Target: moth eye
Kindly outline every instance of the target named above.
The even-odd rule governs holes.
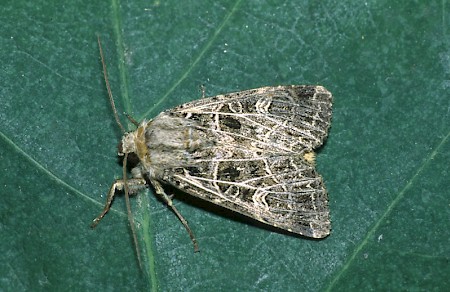
[[[123,144],[121,140],[118,144],[117,149],[118,147],[118,152],[119,154],[123,154]]]
[[[133,152],[132,152],[128,154],[128,159],[127,159],[130,170],[131,169],[135,167],[139,164],[140,160],[137,154]]]

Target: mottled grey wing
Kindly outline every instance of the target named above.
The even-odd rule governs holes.
[[[172,169],[166,173],[164,180],[182,190],[193,195],[260,221],[267,224],[309,237],[320,238],[327,236],[330,231],[330,226],[327,193],[320,176],[311,165],[307,164],[299,154],[292,156],[274,156],[257,159],[249,159],[241,161],[212,161],[199,163],[194,167]]]
[[[289,86],[265,87],[206,98],[186,103],[170,111],[183,114],[189,119],[196,120],[215,131],[234,133],[250,140],[253,146],[272,152],[302,152],[306,149],[311,150],[321,145],[327,136],[331,120],[332,94],[322,86],[293,85]]]
[[[165,169],[162,180],[188,193],[273,226],[310,237],[321,238],[329,235],[330,227],[327,193],[321,177],[315,170],[313,165],[305,160],[304,154],[321,145],[329,127],[331,116],[331,94],[321,86],[281,86],[279,87],[267,87],[208,98],[185,104],[169,111],[171,115],[183,117],[192,121],[193,131],[209,142],[209,147],[192,148],[188,161],[179,167]]]

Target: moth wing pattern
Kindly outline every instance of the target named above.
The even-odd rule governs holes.
[[[187,193],[237,212],[267,224],[305,236],[316,238],[326,237],[330,231],[330,224],[327,192],[321,176],[316,172],[313,161],[307,157],[322,144],[327,136],[331,120],[332,94],[322,86],[293,85],[289,86],[265,87],[206,98],[183,104],[162,113],[153,120],[156,124],[164,117],[183,119],[183,123],[187,147],[179,153],[172,153],[178,162],[168,163],[152,172],[155,179],[174,186]]]

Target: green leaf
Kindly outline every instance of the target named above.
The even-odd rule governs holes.
[[[38,1],[2,1],[1,23],[0,152],[1,165],[0,186],[0,289],[5,291],[34,290],[159,290],[163,291],[202,290],[242,291],[355,290],[449,290],[450,226],[449,175],[450,149],[450,41],[448,33],[449,8],[446,2],[376,1],[141,1]],[[121,135],[110,108],[102,75],[97,44],[97,34],[101,35],[113,91],[119,112],[125,111],[137,119],[152,118],[163,110],[200,97],[202,84],[210,95],[278,84],[322,84],[334,94],[333,124],[328,141],[318,154],[318,166],[329,191],[333,229],[330,237],[319,241],[296,237],[271,230],[229,212],[192,199],[176,191],[175,203],[195,232],[201,251],[195,254],[189,237],[173,213],[154,196],[151,189],[131,198],[143,261],[143,271],[139,268],[122,195],[117,197],[110,211],[94,231],[88,227],[102,209],[110,184],[122,175],[116,147]]]

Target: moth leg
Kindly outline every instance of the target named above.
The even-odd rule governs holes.
[[[197,241],[192,231],[189,226],[187,221],[181,214],[173,204],[172,197],[174,196],[169,196],[165,193],[163,188],[161,184],[158,181],[152,180],[151,183],[154,187],[156,192],[166,203],[172,210],[176,215],[183,225],[187,231],[193,243],[194,247],[194,252],[198,252],[199,250]]]
[[[116,180],[111,186],[108,194],[106,203],[103,210],[99,216],[94,219],[91,225],[91,228],[95,228],[96,226],[100,221],[106,214],[110,209],[113,200],[116,192],[116,190],[122,190],[124,189],[125,181],[123,180]],[[132,179],[127,179],[126,182],[129,188],[130,192],[130,194],[135,194],[137,191],[146,187],[146,183],[145,179],[141,178],[130,178]]]

